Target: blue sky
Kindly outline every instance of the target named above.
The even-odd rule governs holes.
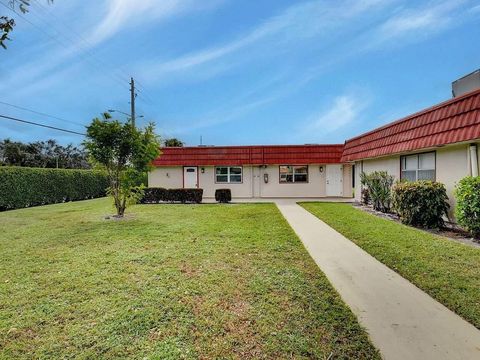
[[[198,145],[201,135],[204,144],[225,145],[329,143],[341,143],[348,138],[451,97],[451,81],[480,67],[480,1],[403,1],[399,0],[309,1],[260,0],[256,1],[224,0],[55,0],[54,5],[46,6],[43,0],[34,0],[31,12],[25,16],[30,23],[18,18],[7,52],[0,49],[0,101],[28,108],[67,120],[63,121],[0,104],[0,113],[78,131],[99,113],[111,108],[129,111],[128,79],[130,75],[138,80],[140,93],[137,102],[137,114],[146,116],[137,122],[155,121],[159,135],[179,137],[189,145]],[[82,137],[0,120],[0,137],[26,141],[55,138],[62,143],[81,143]],[[9,12],[0,3],[0,16]]]

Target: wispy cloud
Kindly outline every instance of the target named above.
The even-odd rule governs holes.
[[[144,79],[153,82],[164,76],[170,75],[174,72],[186,71],[198,66],[212,62],[257,44],[262,43],[261,49],[268,49],[269,54],[274,55],[276,49],[283,49],[287,43],[294,44],[301,40],[317,37],[328,30],[334,29],[349,23],[354,17],[359,16],[376,7],[383,7],[395,0],[349,0],[339,1],[334,4],[316,0],[291,6],[278,15],[273,16],[246,33],[228,43],[180,56],[174,59],[164,61],[154,60],[141,64],[141,73],[145,74]],[[242,52],[242,57],[254,57],[256,52]],[[232,66],[234,61],[229,61]]]
[[[106,6],[106,14],[103,19],[90,33],[87,37],[90,44],[95,45],[101,43],[110,38],[119,32],[129,30],[140,24],[144,25],[152,21],[160,21],[187,12],[213,6],[221,2],[219,1],[207,1],[197,2],[193,0],[144,0],[140,1],[136,0],[108,0]]]
[[[360,119],[362,111],[364,111],[370,102],[370,96],[365,96],[365,92],[361,97],[359,94],[350,92],[336,97],[329,103],[328,108],[315,114],[310,116],[306,123],[302,124],[301,133],[315,133],[317,138],[321,136],[334,132],[348,125],[351,125]]]
[[[195,126],[178,130],[190,132],[197,129],[235,120],[265,105],[276,101],[293,93],[306,84],[316,79],[328,68],[335,64],[344,63],[366,52],[377,50],[396,44],[398,46],[414,41],[421,41],[461,21],[464,14],[468,10],[467,1],[447,0],[428,4],[387,8],[387,5],[398,5],[400,1],[344,1],[328,5],[322,1],[313,1],[292,6],[264,22],[242,37],[224,45],[203,50],[165,62],[145,67],[150,80],[154,81],[162,76],[175,76],[176,72],[188,71],[202,65],[214,65],[206,68],[216,68],[217,60],[224,58],[231,54],[236,55],[228,58],[230,64],[239,61],[239,58],[257,57],[260,50],[267,49],[269,53],[274,53],[279,48],[293,46],[300,41],[312,38],[316,41],[330,40],[345,27],[351,28],[351,24],[359,17],[380,13],[379,18],[363,31],[354,32],[349,39],[342,44],[335,45],[337,49],[343,49],[334,55],[326,47],[315,55],[322,60],[317,64],[289,74],[284,74],[283,78],[260,92],[255,92],[254,96],[247,99],[239,99],[227,109],[215,109],[204,116],[198,121],[191,121]],[[298,131],[330,133],[355,122],[363,110],[368,106],[369,98],[357,96],[357,92],[349,92],[325,103],[325,110],[310,117],[306,125]],[[217,75],[219,71],[211,73]],[[252,47],[259,44],[257,48]]]
[[[463,6],[470,1],[462,0],[447,0],[424,4],[421,6],[400,8],[398,11],[381,24],[370,34],[367,48],[372,48],[381,46],[387,43],[392,44],[399,45],[399,41],[420,41],[453,25],[460,23],[464,14],[467,9]]]
[[[35,60],[26,62],[12,68],[2,76],[2,83],[0,89],[10,88],[12,83],[29,85],[35,81],[40,82],[46,77],[51,78],[53,73],[61,66],[72,66],[79,62],[85,62],[101,71],[101,67],[106,65],[93,55],[95,49],[113,37],[140,25],[145,25],[155,21],[157,23],[189,12],[211,8],[222,3],[222,0],[210,0],[199,3],[193,0],[166,0],[162,1],[152,0],[108,0],[92,5],[91,13],[85,11],[85,16],[77,17],[75,24],[83,29],[92,29],[82,32],[83,36],[71,35],[75,32],[66,31],[57,18],[48,19],[51,23],[47,28],[40,20],[41,16],[30,17],[30,21],[45,29],[45,32],[50,33],[50,40],[57,39],[57,42],[46,42],[40,56],[33,56]],[[95,16],[91,16],[92,13],[103,13],[102,20],[98,22]],[[110,75],[116,69],[107,68]],[[45,37],[45,33],[38,33],[38,37]],[[76,6],[83,7],[86,6],[80,2]],[[40,11],[40,8],[35,8],[31,11]],[[60,13],[68,10],[61,9]],[[75,3],[69,5],[74,8]],[[25,23],[25,27],[31,26]]]

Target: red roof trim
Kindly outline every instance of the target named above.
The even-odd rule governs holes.
[[[473,140],[480,138],[480,90],[476,90],[462,96],[446,101],[406,117],[378,128],[346,141],[342,158],[342,162],[350,161],[383,156],[444,145],[454,143]]]
[[[343,144],[335,144],[331,145],[280,145],[248,146],[219,146],[191,147],[170,147],[161,149],[163,154],[152,163],[156,166],[204,166],[227,165],[261,165],[284,164],[293,164],[297,165],[316,164],[339,163],[343,150]]]

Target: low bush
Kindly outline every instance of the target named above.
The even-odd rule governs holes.
[[[185,188],[177,189],[153,188],[145,188],[143,197],[140,202],[144,204],[148,204],[164,202],[168,202],[193,203],[201,203],[203,196],[203,189],[183,189]]]
[[[230,202],[232,198],[230,189],[217,189],[215,192],[215,200],[218,202],[222,203],[226,203]]]
[[[415,182],[400,182],[394,185],[392,199],[394,208],[401,220],[404,224],[426,228],[440,228],[444,226],[444,216],[448,216],[448,212],[449,206],[445,186],[441,183],[429,181],[417,181]]]
[[[374,209],[385,213],[390,212],[391,204],[391,188],[395,178],[384,171],[376,171],[369,174],[361,173],[361,182],[369,191],[365,193],[362,192],[362,200],[367,200],[372,203]],[[363,197],[366,196],[366,199]]]
[[[480,176],[475,177],[466,177],[459,182],[455,190],[455,195],[457,202],[455,213],[458,223],[467,230],[475,237],[480,238]]]
[[[107,176],[104,172],[89,170],[55,169],[20,167],[0,167],[0,211],[43,205],[96,198],[105,196],[108,185],[108,180]]]

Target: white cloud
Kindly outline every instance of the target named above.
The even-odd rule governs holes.
[[[311,116],[307,123],[303,125],[303,133],[310,133],[315,132],[319,136],[331,133],[353,123],[359,119],[363,110],[368,106],[369,98],[352,94],[345,94],[339,96],[334,99],[327,110]]]
[[[368,48],[377,47],[386,43],[394,44],[398,45],[398,41],[418,41],[443,30],[450,25],[457,24],[461,20],[463,12],[463,5],[469,1],[461,0],[447,0],[434,3],[428,3],[421,7],[412,7],[402,9],[378,26],[374,31],[369,41]]]
[[[101,43],[123,30],[129,29],[138,25],[161,20],[189,11],[200,8],[200,5],[192,0],[144,0],[140,1],[136,0],[108,0],[106,6],[106,14],[103,19],[86,38],[93,45]],[[203,7],[208,6],[214,2],[209,1],[203,3]]]
[[[476,5],[472,7],[472,9],[471,7],[469,11],[472,13],[476,13],[480,12],[480,5]]]
[[[38,33],[44,44],[37,54],[32,54],[11,68],[1,76],[0,90],[11,88],[14,83],[16,88],[20,84],[28,85],[52,77],[60,67],[75,65],[79,62],[85,62],[93,68],[106,67],[102,60],[93,55],[93,50],[114,36],[133,27],[157,21],[164,21],[190,11],[200,10],[216,6],[223,0],[213,0],[205,1],[200,4],[192,0],[141,0],[106,0],[104,1],[96,2],[88,7],[82,2],[73,2],[69,4],[54,4],[59,7],[58,14],[70,14],[74,9],[79,14],[76,18],[75,25],[81,29],[83,36],[74,35],[71,28],[65,29],[66,23],[62,23],[59,16],[42,19],[41,8],[32,8],[32,12],[38,12],[28,19],[49,34],[52,40],[57,38],[57,41],[46,42],[45,33]],[[116,70],[109,68],[104,70],[110,75]],[[29,24],[24,24],[26,31],[32,30]],[[102,14],[102,20],[97,23],[98,14]],[[49,22],[48,27],[44,25],[45,21]],[[83,32],[83,28],[92,30]],[[83,13],[78,8],[85,9]]]
[[[291,6],[278,15],[265,21],[249,32],[226,44],[201,50],[162,62],[158,60],[150,61],[141,65],[139,71],[145,81],[155,82],[163,76],[170,75],[174,72],[178,72],[188,70],[197,66],[212,62],[226,56],[243,50],[241,57],[254,57],[255,53],[244,49],[262,41],[262,48],[268,50],[271,55],[276,49],[280,49],[287,43],[295,43],[300,40],[310,38],[333,29],[349,24],[353,17],[359,16],[376,7],[382,7],[396,0],[347,0],[338,2],[333,5],[324,1],[316,0]]]

